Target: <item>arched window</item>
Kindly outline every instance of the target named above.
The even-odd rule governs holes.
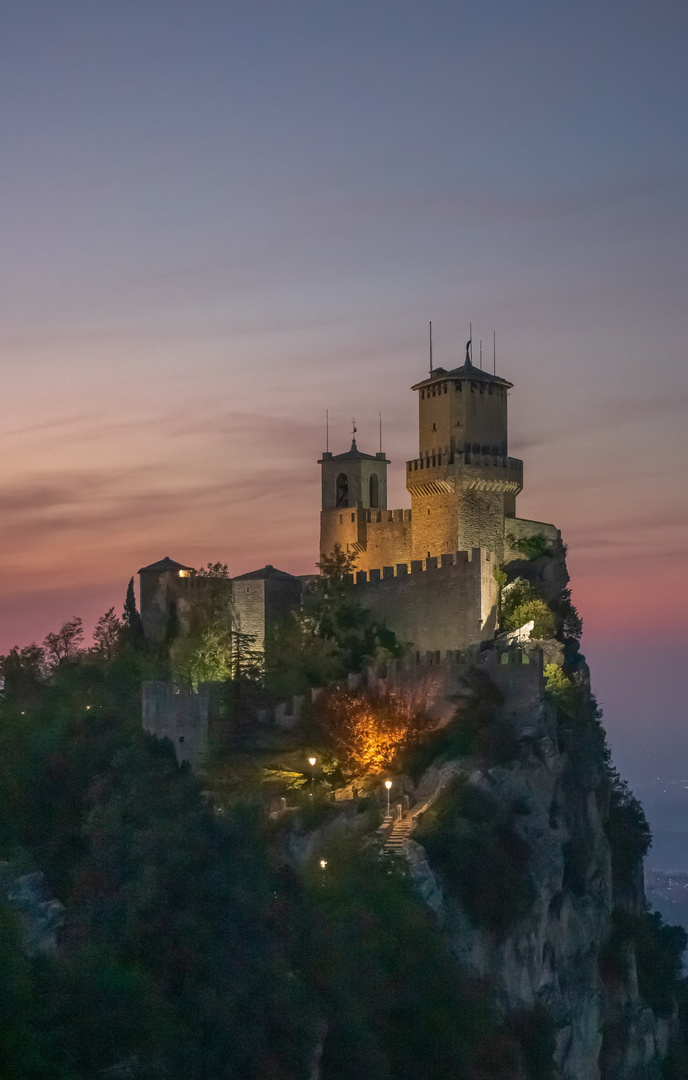
[[[336,485],[336,507],[348,507],[348,478],[346,474],[342,473],[337,476]]]
[[[371,508],[377,508],[379,505],[379,479],[376,474],[372,474],[369,483],[369,502]]]

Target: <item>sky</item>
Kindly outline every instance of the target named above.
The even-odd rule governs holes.
[[[408,506],[403,463],[417,451],[416,404],[409,387],[426,372],[428,321],[432,319],[436,365],[461,364],[470,323],[488,358],[497,332],[497,372],[510,379],[510,451],[526,461],[519,515],[557,523],[567,541],[574,596],[585,623],[584,642],[617,760],[639,784],[658,769],[688,775],[683,679],[688,582],[686,481],[688,389],[688,8],[678,0],[521,0],[345,0],[62,0],[0,4],[0,339],[4,407],[0,419],[0,650],[41,637],[76,613],[90,626],[108,606],[121,606],[128,578],[164,554],[194,566],[220,559],[236,574],[270,563],[296,573],[312,571],[317,554],[319,491],[317,458],[324,447],[324,410],[330,409],[331,450],[346,449],[355,415],[360,449],[376,449],[378,409],[391,466],[390,506]]]

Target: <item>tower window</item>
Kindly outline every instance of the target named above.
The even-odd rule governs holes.
[[[434,431],[438,430],[437,429],[436,423],[433,423],[432,430]]]
[[[351,515],[351,521],[354,522],[355,522],[355,515],[353,512]]]
[[[348,478],[346,474],[342,473],[338,475],[336,482],[336,507],[348,507]]]
[[[377,508],[379,505],[379,477],[374,473],[370,478],[369,485],[369,503],[372,508]]]

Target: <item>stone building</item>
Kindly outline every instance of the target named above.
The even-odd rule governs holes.
[[[356,572],[351,585],[361,603],[411,647],[422,652],[461,650],[494,637],[497,623],[498,589],[494,574],[495,565],[521,555],[512,545],[520,538],[540,534],[550,541],[560,540],[555,526],[516,517],[516,498],[523,486],[523,462],[508,455],[508,381],[473,366],[468,351],[463,365],[450,371],[438,367],[412,388],[419,396],[419,456],[406,462],[406,482],[412,508],[390,510],[387,506],[387,467],[391,464],[384,453],[368,454],[359,450],[354,438],[350,449],[342,454],[323,453],[321,458],[322,488],[320,554],[331,554],[336,544],[356,558]],[[264,649],[267,629],[300,604],[305,580],[269,566],[234,578],[231,584],[232,615],[236,629],[253,636],[256,649]],[[188,631],[192,605],[212,581],[185,565],[166,558],[140,570],[142,619],[147,639],[162,641],[173,612],[183,633]]]
[[[162,642],[174,612],[182,633],[188,633],[191,613],[194,604],[213,583],[213,579],[197,574],[195,569],[166,557],[139,570],[141,614],[145,637],[152,642]],[[261,651],[265,648],[266,630],[300,604],[302,589],[302,579],[277,569],[270,564],[262,568],[236,577],[231,580],[229,593],[233,626],[239,632],[251,635],[254,649]]]

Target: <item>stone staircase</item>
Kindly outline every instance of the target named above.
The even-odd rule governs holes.
[[[393,820],[392,828],[388,835],[384,846],[384,850],[391,851],[395,851],[401,854],[403,850],[403,842],[410,834],[414,828],[416,823],[415,815],[408,811],[404,817],[392,819],[387,819],[383,823],[383,827],[389,824],[389,820]]]

